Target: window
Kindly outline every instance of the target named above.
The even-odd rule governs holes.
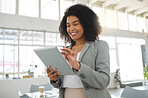
[[[19,72],[26,72],[26,73],[30,72],[34,72],[34,75],[35,77],[41,75],[39,76],[44,76],[44,74],[45,70],[42,69],[45,69],[45,66],[37,56],[34,52],[33,49],[36,48],[43,48],[38,46],[34,47],[30,46],[20,46],[19,49],[20,49],[19,54],[19,62],[20,60]],[[37,65],[37,68],[34,66]]]
[[[39,15],[39,9],[38,11],[39,7],[39,3],[38,0],[19,0],[19,15],[21,15],[33,17],[38,17]]]
[[[115,37],[109,37],[102,36],[98,37],[102,40],[104,40],[108,43],[109,47],[110,59],[110,70],[111,72],[115,72],[118,67],[117,63],[117,59],[116,54],[117,56],[116,51],[116,46]]]
[[[106,27],[113,28],[117,28],[117,21],[116,16],[116,12],[112,10],[106,10]]]
[[[17,63],[18,55],[18,46],[15,45],[18,44],[18,30],[7,29],[3,30],[5,29],[0,29],[0,34],[1,38],[0,41],[0,45],[1,49],[0,50],[0,54],[3,54],[0,57],[0,68],[1,68],[0,72],[10,73],[14,72],[14,73],[18,71],[18,61]],[[8,76],[10,77],[10,78],[16,75],[12,74]],[[4,76],[0,76],[2,79],[3,77]],[[5,76],[4,77],[5,79]]]
[[[58,0],[41,0],[41,12],[40,10],[41,14],[41,18],[47,19],[58,20],[59,20],[59,11]]]
[[[105,21],[104,10],[102,8],[96,7],[92,7],[92,10],[96,13],[99,18],[99,21],[101,26],[105,26]]]
[[[6,73],[9,74],[9,79],[20,78],[21,78],[25,75],[28,75],[30,71],[31,72],[34,72],[34,76],[36,77],[45,75],[45,66],[34,52],[33,49],[46,47],[53,46],[64,46],[64,41],[60,38],[60,34],[52,32],[43,32],[22,30],[4,29],[0,29],[0,68],[0,79],[5,79],[6,77],[5,78]],[[35,67],[36,66],[38,67]]]
[[[33,41],[32,37],[33,33],[32,35],[32,31],[19,31],[20,35],[19,43],[22,45],[32,45],[32,39]]]
[[[132,15],[128,15],[129,26],[129,30],[132,31],[137,31],[137,21],[136,16]]]
[[[140,39],[126,38],[117,38],[118,48],[118,53],[119,61],[120,69],[121,81],[123,82],[139,80],[143,80],[143,67],[142,60],[141,45],[145,44],[144,40]],[[136,57],[135,55],[136,53]]]
[[[44,45],[44,32],[40,32],[34,31],[32,32],[33,36],[32,34],[33,38],[32,36],[33,41],[33,45]]]
[[[0,0],[0,12],[5,13],[11,14],[15,14],[15,13],[16,7],[15,9],[16,4],[16,0]]]
[[[56,45],[56,37],[57,39],[56,33],[46,33],[46,37],[45,35],[46,39],[45,37],[46,41],[45,45],[50,46]]]
[[[3,58],[4,54],[3,50],[4,52],[4,50],[2,45],[0,45],[0,55],[1,53],[0,58],[0,80],[3,79],[3,73],[4,65],[3,67],[4,63],[3,60],[4,56]]]
[[[4,43],[3,36],[3,31],[4,30],[0,29],[0,55],[1,53],[0,58],[0,73],[3,73],[3,67],[4,67],[3,65],[4,61],[3,63],[4,53],[4,49],[2,44]],[[0,75],[0,78],[2,78],[2,75]]]
[[[138,25],[138,32],[147,32],[146,22],[144,18],[142,17],[137,17]]]
[[[64,46],[65,44],[65,40],[63,38],[62,40],[60,34],[57,34],[57,46]]]
[[[128,30],[127,15],[125,13],[119,12],[118,13],[118,23],[119,29]]]
[[[60,0],[60,17],[61,15],[60,19],[62,19],[64,15],[65,10],[72,5],[73,5],[73,2],[66,0]]]

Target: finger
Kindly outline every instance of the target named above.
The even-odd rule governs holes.
[[[65,52],[69,53],[71,55],[76,55],[76,53],[71,50],[67,48],[64,48],[60,50],[66,51],[61,53],[65,54]]]
[[[67,48],[62,48],[64,49],[59,49],[61,50],[69,53],[73,51]]]
[[[69,54],[74,56],[75,55],[76,55],[73,51],[68,53],[62,52],[60,53],[64,55],[66,56],[69,55]]]
[[[51,78],[56,78],[54,77],[58,76],[59,73],[61,73],[59,71],[51,75]]]
[[[50,76],[52,74],[56,71],[56,68],[52,68],[54,69],[51,69],[51,71],[49,71],[48,75]]]
[[[67,61],[69,61],[68,57],[66,56],[64,56]]]
[[[69,55],[68,54],[63,52],[61,52],[62,56],[63,54],[65,58]]]
[[[58,75],[54,77],[56,78],[56,79],[62,75]]]
[[[51,80],[56,81],[59,79],[57,78],[61,76],[62,75],[58,75],[53,78],[51,78]]]
[[[49,73],[51,66],[49,66],[46,68],[46,72]]]
[[[50,79],[53,80],[58,80],[56,79],[62,75],[57,75],[61,72],[57,72],[55,73],[51,75],[50,74]]]
[[[62,53],[61,54],[66,55],[68,54],[64,52],[60,52]]]
[[[64,52],[61,52],[61,54],[63,54],[66,60],[68,60],[67,55],[68,57],[68,54]]]
[[[77,55],[73,52],[74,51],[70,52],[70,55]]]

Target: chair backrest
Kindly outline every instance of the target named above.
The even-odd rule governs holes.
[[[19,97],[21,98],[29,98],[29,96],[25,94],[21,96]]]
[[[48,82],[47,84],[41,85],[34,85],[32,84],[30,88],[30,93],[37,92],[39,91],[39,86],[44,86],[46,88],[43,90],[48,91],[46,90],[51,90],[52,88],[52,87]]]
[[[123,91],[121,95],[121,97],[126,98],[148,98],[148,90],[138,90],[128,86],[126,86]]]
[[[51,89],[53,88],[51,84],[48,83],[43,85],[45,87],[45,91],[49,90],[53,90]]]
[[[25,94],[22,94],[21,91],[18,91],[18,94],[20,98],[29,98],[29,96]]]

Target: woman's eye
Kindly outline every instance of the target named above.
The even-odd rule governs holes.
[[[74,24],[74,26],[77,26],[79,24]]]
[[[70,27],[70,25],[67,25],[67,27]]]

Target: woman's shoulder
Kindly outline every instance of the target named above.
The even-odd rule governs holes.
[[[93,41],[95,42],[90,42],[89,44],[90,50],[92,48],[96,50],[100,49],[98,50],[102,49],[107,48],[109,48],[109,47],[106,41],[97,39],[98,40]]]
[[[107,45],[108,46],[107,42],[106,41],[97,39],[97,40],[94,41],[95,46],[96,45],[100,45],[98,46],[103,45]]]
[[[97,52],[100,51],[106,51],[107,50],[108,52],[109,48],[109,47],[106,41],[102,40],[95,40],[95,41],[90,43],[89,48],[89,49],[94,51],[95,54],[99,53]]]

